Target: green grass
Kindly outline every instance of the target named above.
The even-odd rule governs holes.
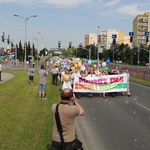
[[[16,76],[13,79],[0,85],[0,149],[3,150],[51,150],[50,146],[51,142],[52,130],[52,122],[51,105],[56,102],[57,104],[60,100],[60,96],[59,91],[60,86],[55,86],[51,84],[51,79],[50,74],[48,78],[47,89],[47,100],[38,100],[38,92],[39,88],[37,71],[35,74],[35,85],[29,85],[28,80],[27,72],[23,71],[5,71],[13,74]]]
[[[150,86],[150,80],[149,79],[145,79],[131,76],[130,79],[131,81],[136,82],[140,84],[144,84],[145,85]]]

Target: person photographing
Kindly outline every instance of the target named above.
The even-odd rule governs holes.
[[[53,104],[51,109],[53,117],[53,124],[52,141],[52,150],[68,150],[67,149],[73,150],[73,148],[67,148],[69,147],[70,145],[74,145],[75,140],[76,142],[75,131],[75,120],[77,116],[82,116],[86,113],[85,112],[82,106],[76,101],[75,96],[73,93],[72,89],[65,88],[67,89],[62,90],[61,95],[61,100],[60,104]],[[56,115],[57,110],[58,110],[60,122],[62,130],[62,133],[59,132],[61,131],[58,128],[58,123]],[[82,146],[82,142],[80,146],[79,146],[81,150],[83,150]],[[62,134],[63,138],[63,141],[62,141],[61,133]]]

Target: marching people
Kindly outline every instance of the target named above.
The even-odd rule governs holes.
[[[87,77],[95,77],[94,70],[95,69],[91,68],[89,74],[88,73]],[[94,94],[90,93],[89,92],[88,97],[92,98],[94,96],[92,95]]]
[[[48,71],[44,65],[41,65],[41,69],[38,71],[39,81],[39,98],[42,99],[46,99],[46,85],[47,81]]]
[[[57,86],[58,82],[58,70],[57,66],[52,66],[52,68],[50,72],[51,72],[52,76],[52,84]]]
[[[126,75],[127,79],[127,92],[129,98],[131,96],[129,82],[130,76],[129,69],[127,68],[124,69],[126,70],[122,73]],[[126,94],[124,93],[123,91],[122,95]]]
[[[74,71],[71,76],[72,78],[71,82],[72,90],[73,88],[74,84],[73,86],[75,76],[81,76],[78,68],[76,67]],[[76,97],[76,98],[80,99],[80,97],[78,93],[76,92],[74,92],[74,93]]]
[[[53,124],[52,141],[52,150],[61,150],[64,148],[63,146],[62,137],[65,144],[65,147],[70,146],[68,145],[74,146],[75,140],[76,139],[75,132],[75,120],[77,116],[82,116],[86,113],[85,112],[83,108],[76,100],[72,90],[67,88],[68,89],[63,89],[61,93],[61,101],[59,105],[57,104],[53,104],[51,108],[53,119]],[[81,142],[79,140],[79,144],[80,143],[76,149],[79,148],[82,150],[83,150]],[[59,116],[59,117],[56,116],[56,112],[58,112]],[[58,123],[58,117],[59,119],[59,126]],[[60,125],[61,127],[62,130],[60,130]],[[56,111],[57,110],[59,111]]]
[[[64,73],[62,76],[63,83],[62,86],[62,90],[66,88],[72,89],[71,84],[72,77],[71,77],[69,69],[65,68]]]

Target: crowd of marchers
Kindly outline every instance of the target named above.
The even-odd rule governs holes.
[[[115,66],[115,68],[110,70],[109,67],[110,60],[103,61],[98,64],[95,62],[91,60],[87,60],[83,59],[84,60],[78,59],[68,58],[62,59],[58,57],[54,57],[56,58],[50,59],[48,61],[47,66],[49,69],[49,73],[52,74],[52,84],[56,86],[60,83],[62,88],[62,90],[67,88],[72,89],[73,89],[74,81],[74,79],[76,75],[84,78],[85,77],[106,76],[108,75],[123,74],[121,73],[126,74],[127,78],[127,95],[130,96],[131,96],[130,92],[129,83],[130,74],[128,68],[124,68],[126,69],[122,72],[120,71],[119,66]],[[93,94],[91,93],[75,93],[75,96],[79,99],[81,95],[81,94],[91,98],[93,97]],[[105,98],[106,94],[107,93],[105,93],[98,94],[104,98]],[[112,93],[111,92],[112,96],[114,96],[118,93]],[[125,95],[124,91],[123,93],[122,91],[122,95]]]

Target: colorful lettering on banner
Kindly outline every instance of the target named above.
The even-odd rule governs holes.
[[[82,77],[75,76],[74,81],[74,87],[73,91],[76,92],[80,92],[101,93],[116,92],[120,92],[127,91],[127,79],[126,75],[122,74],[118,75],[111,75],[96,77],[86,77],[82,78]]]

